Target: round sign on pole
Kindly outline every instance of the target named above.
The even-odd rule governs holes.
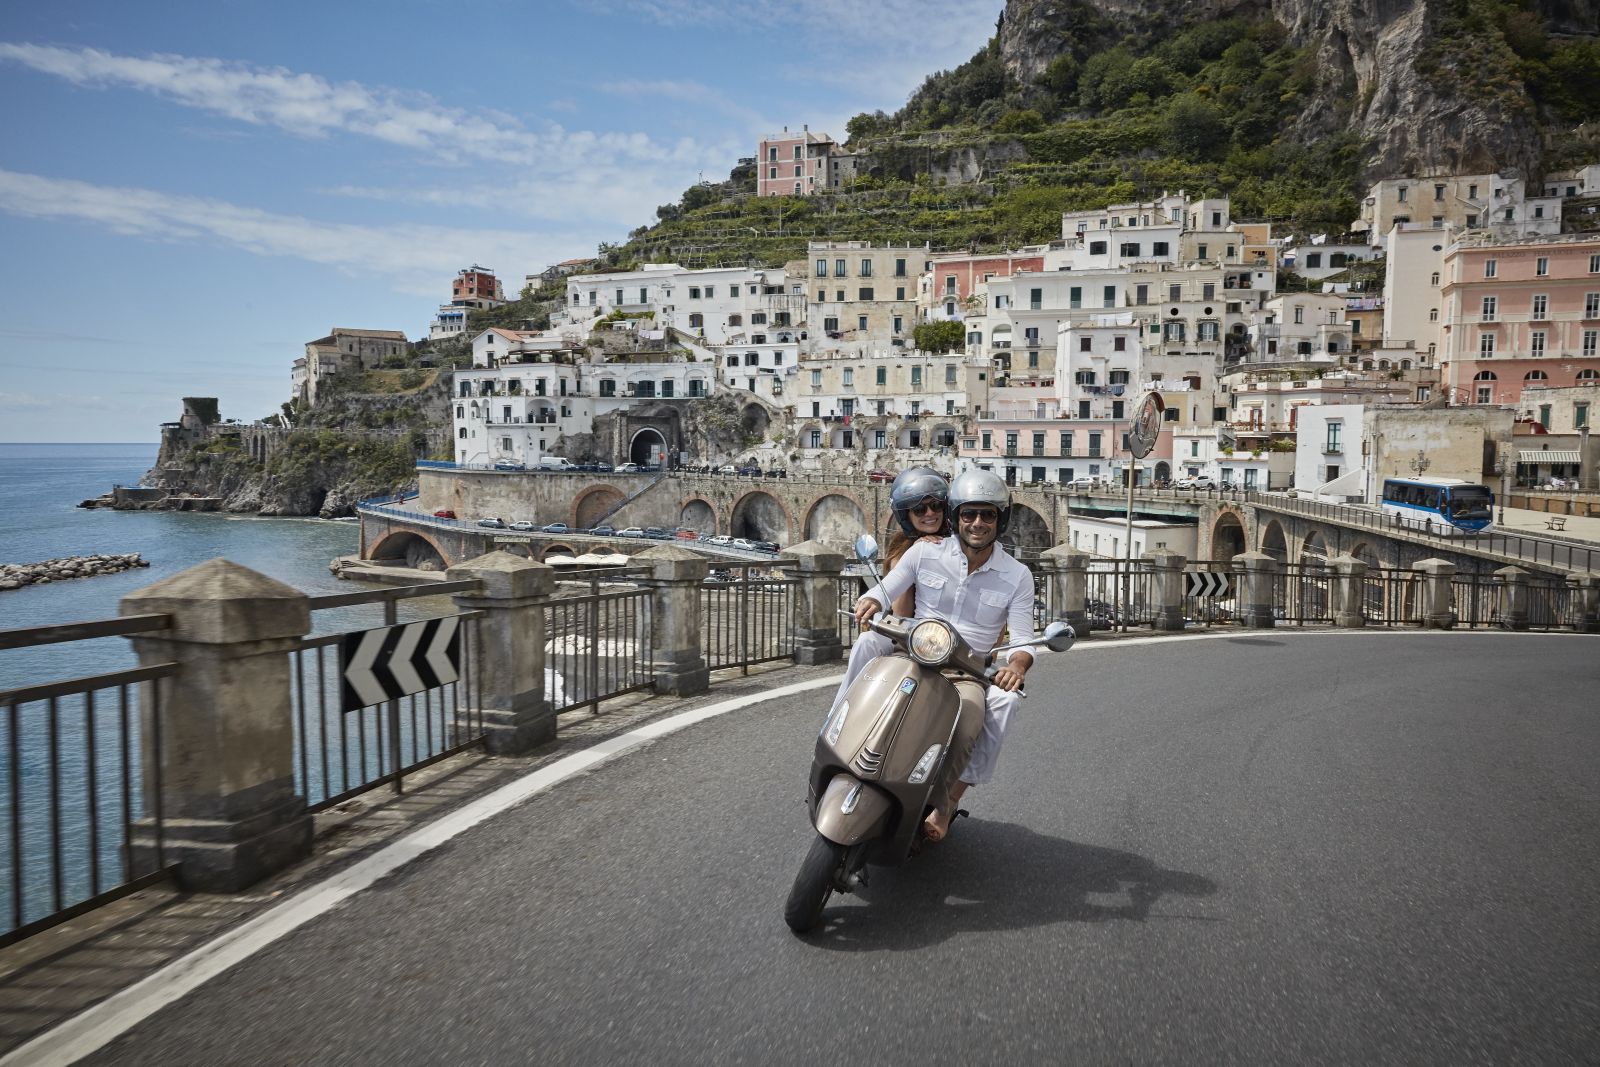
[[[1132,428],[1128,435],[1128,448],[1133,457],[1141,459],[1147,456],[1154,448],[1160,432],[1164,403],[1158,393],[1152,392],[1146,394],[1140,402],[1135,415]]]

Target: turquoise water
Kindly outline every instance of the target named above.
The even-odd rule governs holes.
[[[120,597],[219,555],[313,594],[355,591],[361,587],[335,579],[327,568],[332,557],[357,551],[359,536],[355,525],[308,519],[268,519],[233,515],[83,510],[75,505],[118,484],[135,485],[156,458],[156,445],[0,445],[0,562],[29,563],[68,555],[139,552],[150,567],[0,593],[0,630],[115,617]],[[81,696],[61,697],[55,710],[55,757],[51,757],[50,708],[41,700],[0,712],[0,933],[15,924],[13,878],[18,865],[10,833],[14,823],[21,833],[24,923],[51,911],[50,880],[51,764],[56,765],[63,850],[62,897],[69,904],[90,894],[89,855],[99,856],[103,887],[119,881],[124,869],[119,834],[125,808],[140,816],[138,689],[130,690],[130,729],[122,731],[117,689],[100,689],[91,708]],[[118,637],[0,651],[0,691],[121,670],[137,665],[129,640]],[[381,625],[380,608],[357,607],[315,613],[320,633]],[[101,814],[101,836],[92,846],[88,838],[90,751],[98,768],[92,806]],[[20,771],[20,811],[11,802],[12,760]],[[120,746],[127,736],[132,774],[123,779]],[[404,617],[439,598],[412,602]],[[320,742],[321,725],[310,722],[307,730]]]

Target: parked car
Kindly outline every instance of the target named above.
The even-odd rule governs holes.
[[[603,473],[612,473],[614,470],[613,465],[608,462],[602,461],[593,465],[596,472]]]
[[[726,476],[736,475],[739,469],[730,464],[716,468],[715,474]]]
[[[783,468],[774,468],[765,472],[767,477],[772,478],[787,478],[787,471]]]
[[[527,532],[536,530],[538,528],[531,520],[518,520],[510,524],[509,529],[515,531]]]
[[[554,534],[566,534],[570,532],[568,524],[561,522],[554,522],[546,525],[542,527],[542,532]]]
[[[640,464],[640,471],[646,473],[654,473],[661,471],[661,464],[657,463]]]
[[[879,483],[891,482],[895,476],[894,472],[881,469],[871,469],[867,473],[868,482]]]
[[[740,550],[754,551],[757,547],[755,542],[744,538],[733,538],[730,546]]]
[[[1181,477],[1174,482],[1175,487],[1182,489],[1198,490],[1208,490],[1215,487],[1215,482],[1207,475],[1197,475],[1199,476]]]
[[[732,537],[728,535],[713,535],[707,542],[708,544],[720,547],[727,547],[731,545],[733,541]]]
[[[503,519],[491,517],[478,520],[477,525],[481,527],[504,529],[506,528],[506,524]]]
[[[614,473],[636,473],[640,472],[640,468],[638,464],[631,462],[626,462],[615,466]]]
[[[707,576],[704,581],[708,583],[725,583],[731,581],[731,574],[726,570],[717,569],[709,571]]]
[[[643,535],[648,538],[656,539],[669,540],[674,536],[664,528],[652,526],[645,529]]]
[[[760,467],[753,465],[740,466],[737,472],[739,476],[758,477],[762,474]]]
[[[620,537],[637,538],[644,538],[646,534],[644,529],[637,527],[628,527],[616,532],[616,536]]]
[[[493,466],[494,470],[508,472],[520,472],[526,470],[522,464],[510,462],[496,462]]]
[[[591,536],[616,536],[617,532],[614,526],[607,524],[603,524],[594,527],[588,531]]]
[[[698,540],[700,536],[698,532],[690,528],[679,527],[674,532],[674,538],[681,540]]]
[[[768,541],[757,541],[754,546],[759,550],[772,553],[776,553],[780,551],[780,546],[776,543]]]
[[[1103,487],[1103,483],[1102,479],[1095,477],[1079,477],[1071,480],[1066,486],[1071,490],[1091,490]]]
[[[456,514],[453,510],[447,509],[438,509],[433,514],[434,517],[453,520],[457,518]]]

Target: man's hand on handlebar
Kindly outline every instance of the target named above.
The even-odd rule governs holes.
[[[1018,654],[1014,651],[1008,661],[996,670],[991,680],[994,685],[1009,693],[1022,689],[1027,668],[1032,665],[1032,656],[1026,653]]]
[[[882,606],[873,598],[869,596],[863,596],[857,603],[854,614],[860,628],[864,630],[868,628],[868,624],[871,618],[883,610]]]

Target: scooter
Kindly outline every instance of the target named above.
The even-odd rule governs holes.
[[[833,892],[850,893],[867,884],[867,865],[898,866],[913,854],[959,720],[959,691],[944,671],[961,672],[987,685],[993,677],[995,653],[1042,644],[1058,652],[1069,649],[1077,637],[1067,622],[1052,622],[1038,639],[1001,646],[986,654],[976,653],[947,622],[936,619],[914,619],[879,613],[868,622],[871,630],[889,639],[895,648],[863,669],[819,733],[810,775],[810,817],[817,834],[797,874],[785,907],[785,922],[799,935],[814,929]],[[871,568],[877,543],[865,534],[857,543],[857,556]]]

